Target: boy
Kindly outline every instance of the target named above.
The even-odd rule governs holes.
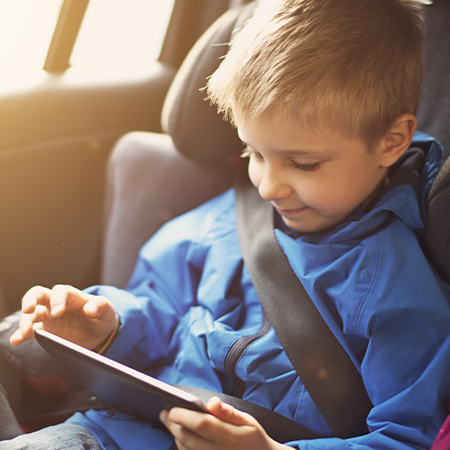
[[[418,3],[413,0],[263,0],[251,21],[237,37],[228,55],[209,83],[210,99],[233,120],[246,147],[243,155],[250,157],[249,176],[263,198],[276,207],[280,220],[275,233],[282,248],[313,301],[361,373],[373,407],[367,419],[370,434],[345,440],[334,437],[291,365],[271,328],[237,354],[229,351],[239,339],[259,332],[265,317],[243,261],[236,234],[233,190],[166,225],[144,246],[126,291],[100,285],[83,293],[69,286],[35,287],[24,296],[20,328],[10,340],[15,346],[30,338],[35,324],[170,383],[197,386],[236,395],[274,410],[310,428],[324,438],[280,444],[270,439],[253,418],[213,399],[208,404],[211,416],[177,408],[160,415],[179,449],[274,449],[288,446],[301,449],[346,448],[429,448],[445,416],[444,403],[450,398],[450,383],[446,374],[450,359],[448,286],[441,281],[421,251],[417,236],[423,228],[423,202],[440,164],[440,148],[431,138],[418,134],[409,150],[417,125],[414,114],[417,108],[422,66],[422,27]],[[74,448],[172,448],[171,435],[122,414],[90,411],[74,416],[65,424],[5,443],[7,449],[49,441],[48,448],[55,448],[55,435],[68,434],[73,443],[81,434],[90,441]]]

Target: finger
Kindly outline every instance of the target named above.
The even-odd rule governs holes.
[[[192,450],[187,447],[181,442],[177,439],[175,439],[175,442],[177,450]],[[194,450],[198,450],[200,449],[196,449]]]
[[[50,314],[50,313],[46,306],[38,304],[35,309],[33,313],[28,315],[32,322],[34,324],[38,322],[43,322],[49,318]]]
[[[84,306],[84,311],[87,316],[93,318],[101,319],[102,320],[109,321],[116,315],[115,309],[112,304],[107,298],[100,296],[96,296],[88,294],[85,294],[88,301]]]
[[[75,288],[69,285],[55,285],[51,291],[51,296],[50,300],[51,306],[51,312],[52,316],[56,318],[60,317],[68,310],[74,310],[78,309],[81,305],[87,301],[87,300],[83,298],[82,292]]]
[[[34,314],[23,314],[20,319],[19,325],[23,339],[25,340],[29,340],[34,338],[34,332],[33,328],[34,322]]]
[[[87,317],[110,321],[115,317],[115,310],[110,301],[104,297],[95,295],[89,294],[74,287],[69,285],[56,285],[52,290],[51,304],[53,317],[59,317],[66,311],[75,311],[82,307],[84,313]]]
[[[14,332],[10,339],[11,344],[15,346],[20,344],[26,341],[34,338],[34,333],[33,326],[34,324],[33,319],[34,315],[28,314],[23,314],[20,318],[19,325],[19,329]]]
[[[39,304],[46,305],[50,305],[51,290],[47,288],[40,286],[35,286],[26,292],[22,300],[22,312],[26,314],[34,312],[35,307]]]
[[[24,342],[24,339],[21,331],[20,328],[16,330],[10,338],[10,341],[11,345],[15,346],[19,345]]]
[[[179,423],[171,420],[170,415],[167,411],[163,411],[160,416],[161,421],[162,421],[170,432],[174,437],[177,445],[178,450],[201,450],[204,448],[206,449],[211,447],[211,442],[205,439],[190,429]]]
[[[201,436],[202,439],[211,443],[226,440],[230,433],[233,426],[213,416],[214,415],[189,410],[184,408],[171,408],[166,419],[174,424],[181,426],[183,430],[188,430],[196,435]],[[185,445],[186,441],[182,440]],[[191,438],[191,434],[187,436]]]
[[[250,425],[254,425],[255,419],[251,416],[236,409],[230,405],[223,402],[217,397],[213,397],[209,399],[207,404],[207,408],[210,413],[219,419],[230,424],[238,426]]]

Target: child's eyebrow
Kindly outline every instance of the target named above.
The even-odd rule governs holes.
[[[277,153],[284,154],[287,156],[293,156],[312,157],[316,157],[314,158],[329,156],[331,152],[329,151],[331,150],[312,150],[292,149],[275,149],[274,152]]]
[[[326,158],[330,156],[333,150],[329,149],[308,150],[304,149],[289,149],[277,148],[272,150],[275,154],[276,153],[282,154],[286,156],[307,157],[322,158]],[[242,141],[243,144],[247,146],[251,149],[258,150],[250,144],[245,143],[247,142]]]

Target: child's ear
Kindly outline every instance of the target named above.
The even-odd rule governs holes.
[[[404,153],[409,147],[412,139],[417,127],[417,118],[412,114],[407,113],[399,116],[383,140],[382,146],[383,146],[381,158],[381,167],[389,167],[395,163]]]

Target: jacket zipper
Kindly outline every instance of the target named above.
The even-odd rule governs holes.
[[[241,399],[245,390],[245,382],[236,375],[236,367],[238,362],[245,351],[252,343],[267,333],[270,329],[271,325],[266,315],[263,310],[263,320],[260,328],[256,334],[248,336],[244,336],[235,341],[226,354],[224,362],[224,368],[233,378],[233,386],[230,394]]]

